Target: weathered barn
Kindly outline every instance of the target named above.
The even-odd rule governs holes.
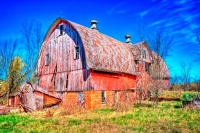
[[[96,25],[98,21],[91,21],[92,27],[88,28],[64,19],[58,18],[52,24],[47,32],[40,50],[38,64],[37,66],[38,86],[46,91],[53,96],[58,97],[62,100],[61,106],[68,107],[79,104],[83,105],[87,109],[93,109],[104,106],[110,106],[119,101],[134,101],[137,95],[136,89],[138,84],[148,81],[150,77],[148,73],[149,67],[154,59],[152,52],[146,42],[140,42],[136,44],[131,44],[129,35],[126,35],[126,42],[121,42],[98,31]],[[168,70],[166,65],[163,60],[164,67],[166,71],[165,79],[168,80],[169,76]]]

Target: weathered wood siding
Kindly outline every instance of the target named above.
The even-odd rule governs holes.
[[[83,45],[79,35],[75,29],[67,23],[61,22],[56,27],[51,34],[50,37],[45,40],[43,46],[40,57],[38,63],[38,67],[39,85],[43,88],[49,89],[49,91],[75,91],[88,90],[90,87],[88,81],[90,76],[89,72],[86,68],[85,56],[84,54]],[[79,58],[75,59],[74,60],[75,47],[79,47]],[[49,62],[47,66],[45,63],[45,57],[47,53],[49,56]],[[60,32],[60,28],[59,30],[60,25],[63,25],[63,33],[61,36]]]

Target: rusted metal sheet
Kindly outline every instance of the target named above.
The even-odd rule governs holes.
[[[97,31],[98,30],[93,30],[80,25],[72,22],[70,22],[71,25],[75,27],[75,28],[78,32],[82,40],[85,52],[86,59],[88,67],[93,69],[96,70],[125,73],[134,75],[135,74],[134,61],[134,57],[133,57],[131,52],[127,46],[126,47],[127,44],[116,40]]]

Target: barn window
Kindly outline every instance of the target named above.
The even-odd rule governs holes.
[[[143,49],[142,54],[143,58],[146,59],[146,51],[147,50]]]
[[[115,91],[114,94],[114,101],[117,102],[118,102],[118,91]]]
[[[150,71],[150,64],[145,62],[145,70],[148,74]]]
[[[45,66],[48,66],[50,61],[49,53],[46,53],[45,56]]]
[[[84,93],[83,92],[79,92],[78,95],[78,103],[82,106],[84,103]]]
[[[60,35],[63,35],[63,29],[64,29],[62,24],[61,26],[60,24]]]
[[[105,104],[106,102],[106,91],[102,91],[102,104]]]
[[[80,50],[79,52],[79,46],[75,46],[77,47],[74,47],[74,59],[79,59],[79,54]]]
[[[68,74],[67,73],[66,80],[66,88],[68,88],[68,84],[69,80]]]

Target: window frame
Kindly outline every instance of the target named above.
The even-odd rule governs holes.
[[[102,91],[101,94],[102,104],[106,104],[106,91]]]
[[[75,46],[74,49],[74,60],[79,59],[80,49],[80,47],[79,46]]]
[[[142,51],[142,55],[143,59],[146,59],[147,57],[147,53],[146,49],[143,49]]]

